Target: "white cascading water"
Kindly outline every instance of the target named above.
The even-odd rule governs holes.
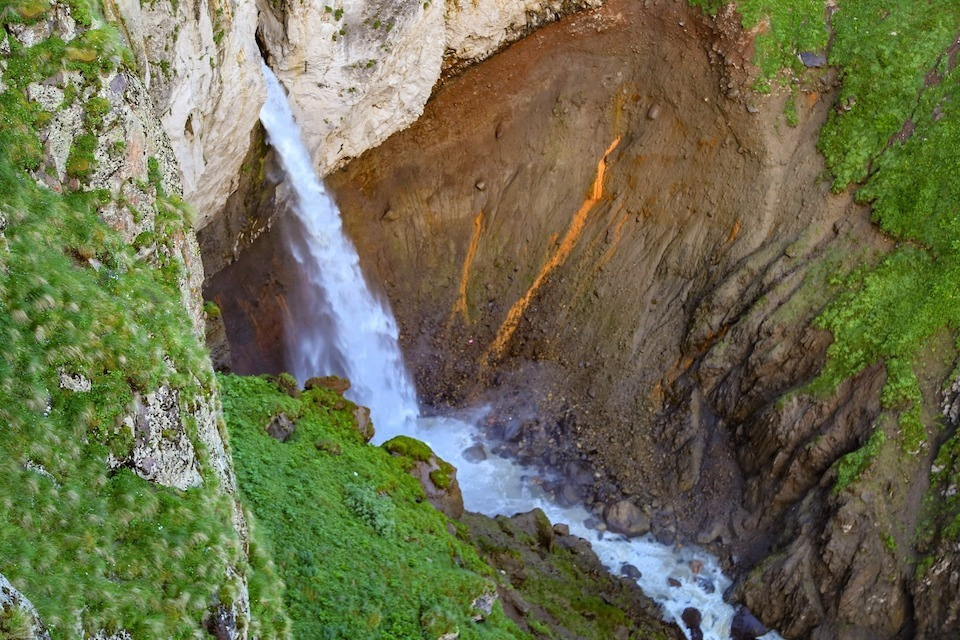
[[[292,317],[290,354],[299,382],[313,375],[339,374],[351,380],[350,398],[370,408],[379,443],[402,433],[427,442],[439,456],[456,466],[466,509],[488,515],[513,514],[541,507],[553,523],[568,522],[571,533],[589,540],[602,562],[615,574],[628,562],[642,573],[637,582],[644,592],[663,607],[665,619],[674,621],[690,636],[680,617],[685,608],[694,607],[702,613],[701,629],[706,640],[728,640],[735,608],[723,601],[723,593],[730,584],[713,556],[692,546],[679,549],[658,543],[649,536],[632,539],[591,530],[583,524],[592,515],[582,507],[563,508],[549,500],[537,483],[539,471],[493,455],[481,461],[466,461],[463,451],[479,442],[478,419],[465,420],[449,417],[420,418],[415,391],[399,350],[397,323],[384,301],[371,294],[360,268],[357,252],[344,233],[338,209],[316,175],[283,90],[271,70],[264,65],[268,98],[259,115],[272,145],[278,153],[296,199],[294,210],[302,223],[305,242],[291,242],[291,251],[314,287],[309,301],[301,301],[304,315]],[[690,567],[694,558],[704,565],[696,576]],[[669,586],[670,577],[681,586]],[[774,632],[764,638],[779,638]]]
[[[358,404],[369,407],[375,424],[386,431],[399,433],[409,429],[419,415],[415,391],[399,348],[397,323],[388,307],[372,293],[363,276],[355,248],[344,232],[338,209],[319,180],[294,119],[284,91],[271,70],[264,65],[268,97],[260,113],[260,119],[268,134],[270,143],[278,153],[295,199],[293,208],[300,222],[304,237],[290,245],[293,255],[311,286],[309,300],[297,300],[298,314],[290,319],[287,335],[297,336],[288,348],[292,372],[302,385],[310,376],[336,374],[351,380],[351,388],[347,395]]]

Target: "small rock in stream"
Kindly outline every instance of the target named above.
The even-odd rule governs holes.
[[[702,640],[703,634],[701,629],[702,617],[700,611],[693,607],[688,607],[682,612],[681,617],[685,625],[690,632],[690,636],[691,640]]]
[[[487,459],[487,455],[482,444],[476,444],[464,450],[462,454],[464,459],[468,462],[479,462]]]
[[[620,573],[624,576],[633,580],[638,580],[642,577],[642,573],[638,568],[633,565],[629,563],[624,563],[621,568]]]

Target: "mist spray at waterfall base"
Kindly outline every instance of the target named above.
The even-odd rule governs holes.
[[[589,540],[603,563],[615,573],[627,562],[642,572],[637,582],[644,592],[663,607],[665,618],[675,621],[690,637],[680,617],[685,608],[693,607],[701,612],[703,637],[709,640],[727,640],[735,610],[721,596],[730,583],[712,556],[691,546],[680,550],[657,543],[650,537],[631,539],[589,529],[583,524],[591,515],[582,507],[563,508],[550,501],[534,480],[541,472],[492,455],[481,461],[466,461],[462,451],[480,442],[475,420],[446,417],[420,418],[415,389],[399,348],[397,324],[384,298],[373,294],[364,279],[355,248],[344,232],[338,209],[318,179],[283,90],[270,69],[264,66],[268,98],[259,116],[278,155],[295,198],[293,207],[301,232],[289,235],[290,249],[310,287],[291,309],[288,331],[288,360],[300,384],[311,376],[334,374],[348,378],[353,383],[346,395],[359,404],[370,407],[379,443],[401,433],[425,441],[439,456],[456,466],[466,509],[492,516],[542,509],[553,522],[569,523],[571,533]],[[691,569],[692,559],[703,565],[696,575]]]

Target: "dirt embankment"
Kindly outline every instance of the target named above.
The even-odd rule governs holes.
[[[329,178],[369,279],[381,283],[401,324],[403,345],[424,401],[435,406],[492,403],[491,431],[516,456],[564,470],[569,480],[555,489],[566,499],[584,499],[597,510],[626,496],[650,516],[656,536],[711,545],[742,575],[738,594],[768,623],[791,637],[892,637],[912,628],[910,533],[930,465],[924,456],[886,461],[859,495],[833,492],[838,458],[860,446],[884,415],[879,402],[883,368],[868,369],[825,398],[801,393],[821,368],[831,336],[809,325],[830,298],[830,276],[875,260],[889,248],[848,194],[831,195],[816,147],[817,132],[831,107],[833,80],[828,71],[797,96],[798,126],[787,126],[783,99],[755,97],[741,84],[751,39],[731,25],[708,22],[681,2],[611,0],[601,9],[567,17],[442,85],[418,122]],[[208,282],[208,294],[222,305],[237,369],[244,373],[283,370],[282,323],[298,274],[283,250],[281,214],[274,229]],[[927,404],[936,405],[937,372],[930,374]]]

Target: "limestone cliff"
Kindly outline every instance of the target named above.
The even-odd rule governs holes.
[[[2,329],[9,356],[2,369],[6,386],[0,403],[5,420],[1,573],[25,595],[12,591],[5,601],[26,609],[55,637],[143,637],[216,628],[221,637],[246,638],[252,627],[248,591],[248,533],[222,431],[222,414],[210,363],[200,350],[204,324],[200,287],[204,277],[181,186],[181,170],[147,88],[150,73],[136,74],[125,37],[107,23],[97,4],[42,2],[4,14],[4,132],[3,182]],[[165,565],[142,554],[166,547],[176,549]],[[160,610],[181,607],[178,618],[157,618]],[[218,546],[216,554],[202,548],[205,541]],[[108,586],[111,582],[126,585],[117,594]],[[202,580],[187,576],[196,570],[207,573]],[[133,614],[131,598],[142,608]]]
[[[251,145],[251,133],[258,121],[258,114],[265,97],[259,54],[254,37],[258,20],[256,3],[245,0],[196,0],[141,3],[134,0],[106,0],[107,17],[119,23],[136,57],[142,78],[169,139],[178,164],[185,197],[197,210],[196,226],[202,227],[219,213],[228,195],[236,188],[242,160]]]

